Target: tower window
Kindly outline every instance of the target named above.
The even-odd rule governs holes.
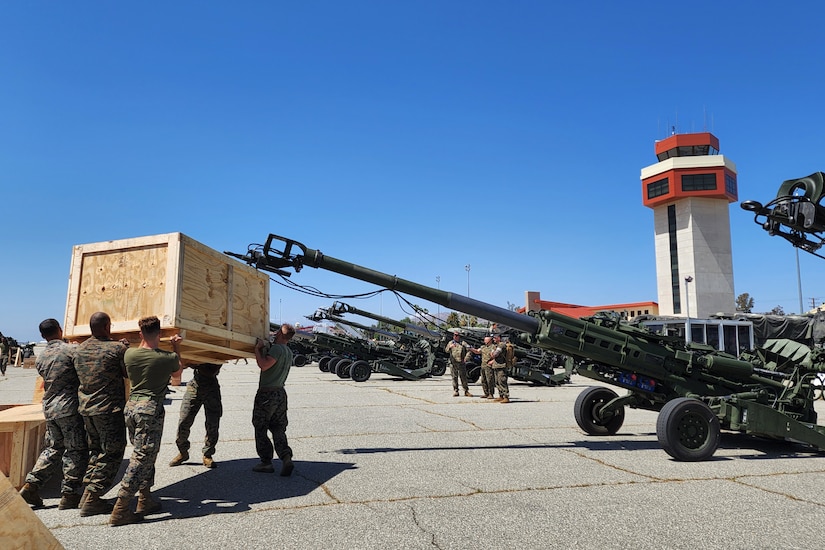
[[[668,178],[664,178],[659,180],[652,182],[647,185],[647,198],[650,199],[668,194],[669,190],[669,182]]]
[[[738,195],[737,190],[737,183],[736,178],[729,174],[725,174],[725,189],[728,194],[736,196]]]
[[[674,314],[681,314],[681,300],[678,255],[677,237],[676,210],[675,205],[669,205],[667,209],[670,259],[671,271],[671,288]]]
[[[693,191],[716,190],[717,188],[715,172],[710,174],[692,174],[682,175],[682,191]]]

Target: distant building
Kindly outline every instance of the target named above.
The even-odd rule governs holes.
[[[591,316],[597,312],[604,311],[609,311],[617,313],[628,319],[643,315],[659,315],[659,308],[657,302],[641,302],[603,305],[599,306],[586,306],[552,301],[542,300],[538,291],[526,291],[525,296],[525,306],[517,309],[520,314],[529,311],[550,310],[565,315],[576,318]]]

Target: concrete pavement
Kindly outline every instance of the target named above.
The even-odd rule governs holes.
[[[191,461],[174,469],[166,465],[177,452],[173,441],[184,387],[174,388],[167,401],[164,443],[158,461],[154,490],[165,510],[136,525],[110,528],[106,516],[82,518],[77,510],[57,511],[59,485],[54,479],[43,492],[47,506],[35,512],[66,548],[345,548],[349,549],[426,548],[809,548],[818,543],[825,510],[825,456],[794,445],[725,434],[713,460],[700,463],[675,462],[659,447],[655,433],[656,413],[628,410],[623,428],[615,436],[596,438],[583,434],[573,419],[573,404],[578,393],[593,382],[575,375],[571,385],[553,388],[511,383],[511,404],[499,404],[477,398],[453,397],[449,376],[418,381],[395,380],[379,373],[363,384],[340,379],[311,365],[292,369],[287,385],[290,408],[289,437],[297,466],[291,478],[250,471],[257,462],[250,418],[258,368],[243,362],[226,364],[220,375],[224,406],[215,470],[201,466],[202,415],[193,428]],[[0,378],[0,404],[30,402],[36,373],[30,369],[10,368],[6,379]],[[818,401],[819,416],[825,415],[825,402]]]

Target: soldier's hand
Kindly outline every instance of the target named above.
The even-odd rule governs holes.
[[[170,338],[170,341],[173,348],[176,352],[178,351],[180,343],[183,339],[179,334],[176,334]]]

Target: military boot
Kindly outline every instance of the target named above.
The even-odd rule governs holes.
[[[135,513],[143,516],[153,514],[161,511],[162,507],[161,502],[153,499],[149,488],[146,488],[139,491],[138,499]]]
[[[59,502],[58,507],[59,510],[71,509],[75,509],[79,507],[79,503],[82,496],[76,493],[63,493]]]
[[[282,467],[279,475],[283,477],[288,477],[292,474],[294,467],[291,457],[285,457],[282,462]]]
[[[169,466],[177,466],[182,464],[189,459],[189,455],[187,451],[182,451],[170,461]]]
[[[118,526],[136,523],[142,521],[142,517],[132,512],[129,507],[129,503],[132,497],[118,497],[110,516],[109,524],[113,526]]]
[[[83,507],[88,497],[89,493],[89,492],[88,488],[86,488],[83,493],[78,504],[78,507],[81,508]]]
[[[26,482],[20,490],[19,493],[24,500],[30,505],[37,507],[43,506],[43,501],[39,494],[39,486]]]
[[[91,492],[87,489],[88,494],[84,503],[80,509],[80,516],[85,517],[103,514],[108,514],[112,512],[113,506],[111,503],[100,498],[100,494]]]

